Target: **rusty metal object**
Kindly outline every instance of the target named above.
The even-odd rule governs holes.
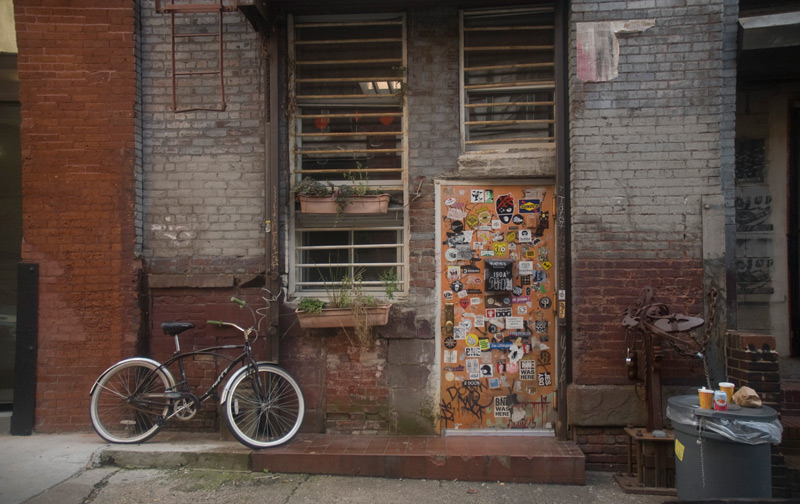
[[[661,385],[660,380],[661,362],[664,354],[663,343],[682,355],[705,359],[705,351],[711,331],[706,331],[701,341],[686,334],[704,324],[704,319],[671,312],[667,305],[655,302],[653,288],[649,286],[643,289],[636,303],[625,309],[622,324],[626,330],[636,335],[633,347],[640,346],[640,350],[628,345],[626,359],[629,378],[642,380],[644,384],[647,409],[647,429],[656,430],[663,428],[663,420],[661,408]],[[712,289],[712,308],[716,306],[716,291]]]

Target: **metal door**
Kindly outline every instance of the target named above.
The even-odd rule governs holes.
[[[438,281],[441,310],[437,339],[441,372],[440,409],[440,427],[444,429],[550,429],[555,421],[554,402],[556,385],[555,326],[556,286],[555,275],[555,214],[553,186],[531,184],[439,181],[437,185]]]

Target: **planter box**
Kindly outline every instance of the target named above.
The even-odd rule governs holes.
[[[297,318],[302,329],[354,327],[355,326],[352,309],[346,308],[324,308],[321,313],[311,313],[304,311],[296,310]],[[366,308],[368,320],[370,326],[382,326],[388,324],[388,316],[391,304]]]
[[[342,214],[376,214],[387,213],[390,195],[386,193],[377,195],[351,196],[347,197],[347,203],[341,211]],[[298,195],[301,208],[301,213],[318,214],[335,214],[339,213],[338,205],[333,196],[320,196]]]

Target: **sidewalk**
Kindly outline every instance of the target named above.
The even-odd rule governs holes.
[[[174,470],[184,468],[228,474],[230,478],[252,479],[256,477],[263,479],[272,473],[253,473],[247,468],[251,462],[251,451],[238,443],[205,434],[161,432],[149,442],[139,445],[108,445],[93,433],[20,436],[0,435],[0,501],[4,504],[79,504],[92,494],[92,502],[149,502],[140,491],[164,492],[165,496],[177,491],[170,487],[180,475]],[[278,482],[291,487],[279,502],[393,502],[394,497],[422,492],[416,502],[452,502],[454,491],[461,502],[505,502],[509,495],[536,496],[536,503],[658,503],[671,500],[663,497],[625,494],[615,485],[609,473],[589,473],[586,486],[458,482],[429,479],[413,480],[360,477],[339,477],[296,475],[281,476]],[[365,494],[354,500],[353,488],[364,489]],[[144,467],[146,471],[128,471],[119,467]],[[208,497],[213,503],[222,494],[210,492]],[[385,493],[388,486],[397,487],[391,496]],[[235,492],[237,485],[225,487],[225,492]],[[201,495],[190,496],[188,502],[195,502]]]

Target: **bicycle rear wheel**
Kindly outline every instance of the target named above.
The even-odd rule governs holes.
[[[290,440],[299,431],[304,415],[304,400],[300,389],[294,378],[281,368],[270,364],[258,363],[256,373],[249,367],[244,367],[232,376],[227,387],[228,392],[226,400],[223,406],[225,419],[232,434],[243,444],[255,449],[277,446]]]
[[[170,400],[166,398],[167,389],[171,386],[171,381],[167,374],[155,364],[144,360],[121,361],[114,366],[99,379],[92,393],[90,409],[92,425],[98,434],[108,442],[129,444],[143,442],[155,435],[160,428],[170,409]]]

